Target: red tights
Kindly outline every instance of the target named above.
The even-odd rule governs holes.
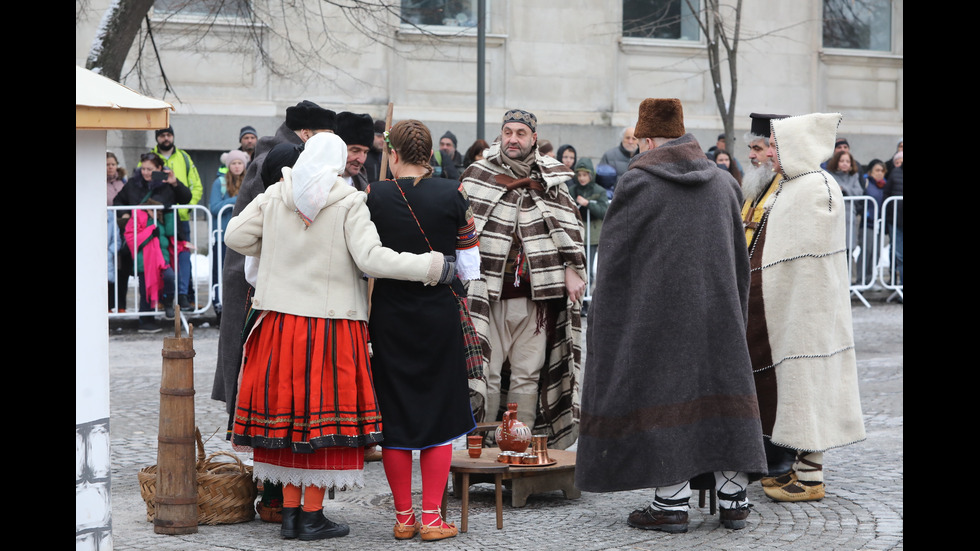
[[[442,519],[438,513],[446,486],[452,457],[452,448],[449,444],[420,450],[420,467],[422,478],[422,524],[440,526]],[[415,524],[412,500],[412,451],[382,447],[383,465],[393,496],[396,512],[411,512],[407,514],[396,514],[397,521],[403,524]]]
[[[306,493],[303,502],[303,510],[309,512],[322,510],[323,502],[325,493],[325,489],[313,485],[305,486]],[[290,484],[285,484],[283,488],[283,507],[288,508],[299,507],[301,502],[301,498],[303,491],[301,487]]]

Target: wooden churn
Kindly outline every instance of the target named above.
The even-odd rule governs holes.
[[[155,533],[172,535],[198,533],[198,498],[195,447],[195,426],[193,360],[195,353],[193,346],[193,325],[187,337],[181,337],[179,310],[175,320],[175,337],[165,337],[162,353],[163,360],[160,396],[156,494],[155,498],[156,510],[153,523]]]

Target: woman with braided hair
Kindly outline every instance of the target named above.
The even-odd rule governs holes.
[[[460,281],[437,289],[406,281],[377,279],[374,286],[369,328],[374,352],[372,367],[378,401],[384,420],[383,464],[393,495],[396,512],[395,539],[409,539],[420,533],[423,540],[430,541],[456,536],[457,528],[443,520],[440,508],[452,457],[451,441],[476,429],[469,399],[467,366],[457,297],[465,296]],[[383,245],[398,252],[424,253],[433,250],[457,257],[456,270],[460,279],[479,278],[479,252],[473,219],[465,192],[458,181],[431,177],[430,156],[433,142],[428,128],[417,120],[399,121],[385,136],[393,179],[370,184],[367,204]],[[419,450],[422,479],[422,519],[416,517],[412,501],[412,450]]]
[[[254,477],[283,485],[282,538],[307,541],[346,536],[350,527],[323,516],[323,500],[327,489],[363,487],[363,447],[382,440],[382,421],[372,383],[368,348],[366,272],[381,277],[410,279],[428,284],[449,283],[455,279],[452,264],[440,253],[420,255],[398,253],[382,246],[370,218],[365,194],[348,185],[340,176],[346,166],[347,145],[333,133],[321,133],[309,138],[293,167],[282,167],[282,180],[270,186],[229,222],[224,240],[230,249],[260,260],[251,307],[257,314],[244,346],[232,437],[233,445],[254,450]]]

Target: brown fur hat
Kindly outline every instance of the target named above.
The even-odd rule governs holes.
[[[634,137],[639,138],[679,138],[685,134],[682,105],[679,99],[673,98],[648,98],[643,100],[639,107],[638,121],[634,130]]]

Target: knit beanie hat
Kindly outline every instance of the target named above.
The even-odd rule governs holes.
[[[370,148],[373,147],[374,139],[374,122],[371,116],[367,114],[359,114],[348,112],[341,112],[337,116],[336,134],[348,145],[359,145]]]
[[[442,136],[441,136],[440,140],[446,138],[450,139],[453,143],[454,150],[456,147],[457,149],[458,140],[457,142],[457,137],[450,131],[446,131],[446,133]]]
[[[174,134],[173,127],[171,126],[166,127],[168,128],[161,129],[157,129],[155,132],[155,137],[159,137],[161,134],[166,133]]]
[[[245,135],[250,134],[257,137],[257,133],[255,129],[251,126],[245,126],[241,128],[240,133],[239,140],[241,140]]]
[[[673,98],[664,99],[660,98],[647,98],[640,103],[638,121],[635,127],[634,134],[635,138],[679,138],[685,134],[682,105],[679,99]]]
[[[230,151],[223,155],[222,154],[223,161],[226,166],[230,166],[231,162],[235,160],[242,161],[246,166],[250,160],[248,155],[246,152],[236,149]]]
[[[323,108],[308,100],[304,100],[296,105],[286,109],[286,124],[288,128],[295,131],[304,129],[327,130],[336,131],[336,112]]]

